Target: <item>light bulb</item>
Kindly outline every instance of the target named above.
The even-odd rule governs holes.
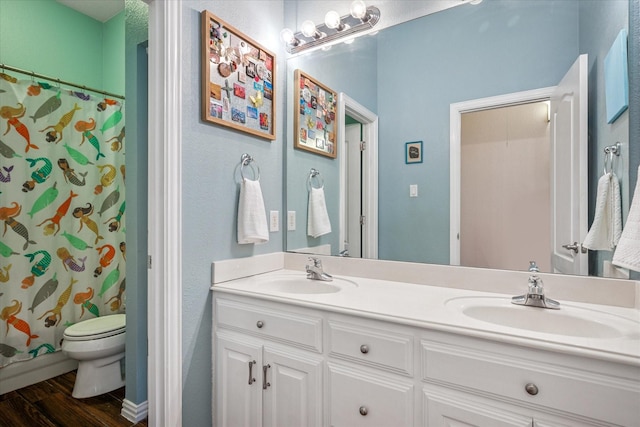
[[[356,0],[352,2],[350,10],[351,15],[355,18],[360,19],[364,21],[366,21],[367,11],[365,3],[361,0]]]
[[[319,34],[314,23],[310,20],[307,20],[302,23],[301,28],[301,33],[307,37],[312,37],[317,38]]]
[[[336,11],[330,10],[325,16],[325,25],[329,28],[333,29],[337,29],[338,31],[342,31],[345,27],[343,23],[342,25],[341,19],[339,15]]]
[[[284,43],[285,43],[289,45],[295,44],[295,36],[293,32],[293,31],[288,28],[284,28],[280,33],[280,36]]]

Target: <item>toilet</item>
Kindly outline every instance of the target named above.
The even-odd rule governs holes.
[[[125,352],[125,332],[126,320],[124,314],[116,314],[91,319],[79,322],[67,328],[64,332],[62,347],[62,352],[72,359],[79,361],[74,388],[72,394],[73,398],[85,398],[103,394],[121,387],[125,385],[123,364]]]

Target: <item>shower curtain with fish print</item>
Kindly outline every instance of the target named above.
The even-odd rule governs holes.
[[[17,361],[22,361],[60,350],[64,329],[79,321],[124,311],[126,245],[125,240],[125,216],[124,109],[120,102],[61,88],[53,84],[19,79],[3,73],[0,77],[0,255],[0,368]]]

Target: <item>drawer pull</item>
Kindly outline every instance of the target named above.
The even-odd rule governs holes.
[[[261,329],[264,325],[264,322],[262,321],[258,321],[256,325],[257,327],[257,328]]]
[[[529,383],[525,385],[525,389],[527,393],[533,396],[538,394],[539,390],[537,386],[536,385],[532,383]]]
[[[271,367],[270,364],[266,364],[268,365],[263,365],[263,390],[266,390],[270,385],[269,381],[268,383],[267,380],[267,369]]]
[[[367,354],[369,351],[369,347],[366,345],[361,345],[360,348],[361,353],[363,354]]]
[[[359,413],[363,416],[366,416],[368,414],[368,410],[365,406],[361,406],[359,409]]]
[[[253,378],[252,373],[252,366],[257,363],[256,362],[254,359],[254,361],[250,361],[248,362],[249,368],[249,379],[248,384],[251,385],[255,382],[255,378]]]

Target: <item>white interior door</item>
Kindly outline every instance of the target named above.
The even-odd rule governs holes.
[[[346,231],[347,240],[343,243],[348,250],[349,256],[358,258],[362,257],[362,227],[360,222],[360,218],[362,214],[362,165],[360,145],[361,137],[361,124],[353,124],[345,126],[345,141],[347,157],[347,204],[347,233]]]
[[[587,173],[588,125],[588,63],[586,54],[579,57],[558,85],[551,97],[550,107],[551,121],[551,174],[552,189],[551,212],[552,217],[551,260],[553,271],[569,274],[588,275],[588,255],[580,250],[581,244],[587,233],[587,210],[588,190]],[[562,246],[577,244],[578,248],[577,252]]]
[[[361,211],[365,219],[364,225],[360,227],[361,237],[361,257],[369,259],[377,259],[378,255],[378,156],[377,152],[378,140],[378,116],[345,94],[341,92],[338,97],[337,110],[337,117],[339,121],[337,134],[339,167],[340,171],[340,237],[341,250],[344,249],[343,242],[349,239],[346,234],[347,226],[347,173],[348,168],[347,159],[345,115],[347,114],[361,124],[361,140],[366,141],[366,149],[360,153],[361,165]]]

